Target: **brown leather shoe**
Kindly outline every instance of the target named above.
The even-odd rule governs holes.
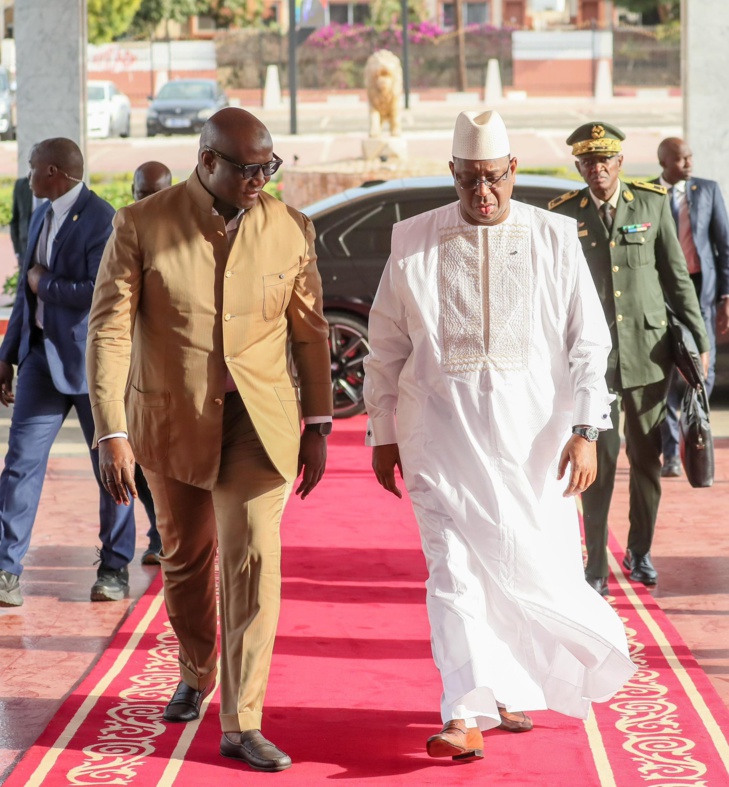
[[[184,723],[198,719],[201,705],[204,697],[212,689],[212,683],[204,689],[199,691],[194,689],[183,682],[180,682],[172,698],[167,705],[163,714],[163,720],[170,722],[180,722]]]
[[[282,771],[291,767],[292,763],[291,758],[264,737],[259,730],[249,730],[240,733],[232,732],[224,733],[221,740],[220,753],[226,757],[241,760],[255,770],[271,772]]]
[[[512,732],[526,732],[532,730],[533,726],[532,720],[528,715],[523,712],[508,712],[503,708],[499,708],[499,714],[501,719],[501,723],[498,728]]]
[[[427,742],[427,754],[432,757],[444,757],[451,756],[454,761],[467,762],[483,758],[483,737],[479,727],[466,727],[465,720],[456,719],[448,722],[439,733],[430,737]]]

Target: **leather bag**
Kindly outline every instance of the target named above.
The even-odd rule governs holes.
[[[679,425],[679,447],[681,460],[687,479],[693,488],[703,488],[712,486],[714,477],[714,449],[709,416],[709,406],[705,390],[702,385],[699,389],[687,387],[683,397]]]
[[[677,369],[690,388],[695,389],[704,385],[703,369],[700,354],[692,334],[671,308],[667,306],[668,332],[671,342],[673,358]]]
[[[704,384],[703,368],[699,351],[691,332],[681,321],[667,304],[668,331],[672,344],[672,351],[676,368],[687,383],[687,387],[682,400],[679,424],[679,448],[681,460],[687,479],[692,487],[698,488],[712,487],[714,475],[714,450],[710,424],[710,411]]]

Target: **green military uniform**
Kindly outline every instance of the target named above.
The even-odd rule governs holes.
[[[552,201],[549,209],[577,220],[576,228],[610,328],[613,346],[608,362],[607,385],[616,398],[612,408],[613,429],[602,433],[597,444],[598,457],[597,480],[582,496],[588,557],[586,574],[591,577],[607,577],[607,522],[620,446],[618,422],[620,408],[624,409],[626,449],[630,465],[630,529],[627,546],[633,554],[644,555],[650,552],[660,496],[661,444],[660,424],[664,420],[667,378],[672,366],[665,300],[692,331],[701,352],[708,351],[709,345],[694,287],[689,277],[665,190],[656,184],[619,182],[620,193],[611,228],[607,229],[588,187],[570,192]]]

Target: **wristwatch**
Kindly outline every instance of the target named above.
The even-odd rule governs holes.
[[[599,436],[599,431],[596,427],[590,426],[574,426],[572,429],[572,434],[581,436],[589,442],[596,442]]]
[[[318,423],[309,423],[304,425],[304,431],[310,432],[314,432],[318,434],[323,436],[327,436],[331,434],[333,425],[331,421],[326,422]]]

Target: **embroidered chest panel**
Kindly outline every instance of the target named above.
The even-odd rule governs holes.
[[[524,224],[507,223],[493,227],[463,226],[442,229],[439,237],[438,284],[441,309],[440,324],[443,364],[448,372],[465,372],[486,370],[503,371],[517,371],[525,369],[528,364],[533,328],[531,301],[533,282],[531,244],[531,228]]]

